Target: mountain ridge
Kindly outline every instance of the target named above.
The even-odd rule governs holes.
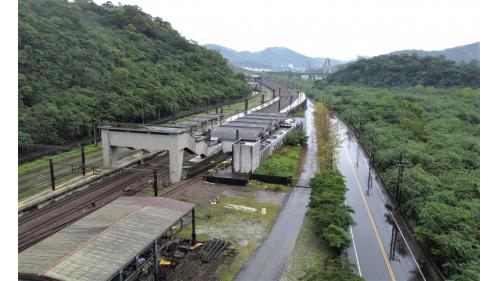
[[[448,48],[441,50],[437,50],[429,51],[413,49],[409,50],[405,50],[395,51],[388,54],[389,55],[394,55],[409,54],[407,55],[415,54],[420,57],[429,56],[444,56],[445,58],[459,62],[469,62],[473,60],[480,61],[480,42],[475,42],[469,44]]]
[[[262,50],[254,52],[246,51],[237,51],[230,48],[215,44],[205,44],[204,47],[217,51],[233,65],[237,67],[244,68],[282,69],[290,69],[304,70],[308,68],[321,68],[326,58],[318,57],[310,57],[297,52],[286,47],[269,47]],[[332,65],[341,64],[345,62],[339,60],[331,59]]]

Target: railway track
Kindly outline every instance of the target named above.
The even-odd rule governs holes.
[[[175,184],[170,188],[164,192],[160,194],[159,195],[159,196],[164,197],[172,196],[172,195],[189,186],[193,184],[202,180],[203,180],[203,174],[200,174],[190,179],[180,182],[176,186]]]
[[[24,215],[19,218],[18,223],[18,251],[21,251],[56,232],[62,228],[123,195],[131,195],[136,193],[151,185],[152,179],[152,174],[146,171],[154,165],[164,163],[168,156],[165,155],[156,157],[146,164],[141,165],[136,169],[131,169],[125,170],[118,174],[105,179],[80,192],[71,195],[45,207]],[[160,178],[164,178],[169,172],[159,172]]]

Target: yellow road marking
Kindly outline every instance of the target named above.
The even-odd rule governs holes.
[[[383,247],[383,245],[379,234],[376,225],[365,197],[362,190],[360,182],[356,173],[350,157],[349,153],[347,153],[349,162],[350,165],[355,178],[366,209],[373,229],[380,249],[384,258],[385,263],[388,270],[388,272],[392,281],[396,281],[396,279],[393,271],[387,256]]]

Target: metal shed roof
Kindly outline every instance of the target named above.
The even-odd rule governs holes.
[[[24,273],[32,273],[69,281],[74,280],[106,280],[110,278],[152,242],[160,236],[170,227],[194,208],[194,204],[168,199],[155,197],[121,197],[25,250],[18,254],[18,271]]]
[[[254,118],[253,118],[242,117],[235,120],[237,122],[255,123],[259,123],[268,124],[271,126],[276,126],[278,122],[277,120],[273,119]]]
[[[215,127],[212,131],[211,135],[214,137],[218,137],[224,141],[232,141],[236,140],[236,130],[238,129],[239,139],[257,140],[261,138],[265,135],[265,130],[258,128],[246,128],[236,127],[223,125],[221,126]]]
[[[243,118],[254,119],[261,119],[276,120],[278,122],[283,122],[285,119],[285,117],[274,116],[258,115],[251,114],[247,115]]]
[[[258,112],[254,112],[249,115],[260,116],[271,116],[279,118],[286,118],[287,113],[274,113]]]
[[[256,123],[258,122],[252,123],[244,122],[240,122],[237,120],[235,121],[233,121],[225,123],[224,126],[240,127],[245,128],[261,128],[267,130],[265,131],[269,131],[272,129],[272,125],[271,124],[261,123]]]
[[[168,134],[179,134],[183,133],[188,130],[184,128],[177,128],[162,126],[155,126],[143,125],[124,123],[112,123],[114,124],[104,125],[99,128],[112,131],[123,131],[132,132],[145,133]]]

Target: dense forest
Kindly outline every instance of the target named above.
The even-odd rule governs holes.
[[[409,87],[417,85],[439,87],[467,87],[478,88],[480,78],[479,65],[477,61],[466,63],[460,63],[446,59],[442,56],[434,57],[429,56],[425,57],[420,57],[416,55],[384,55],[368,59],[361,59],[348,65],[343,69],[327,77],[327,81],[332,84],[339,85],[360,85],[374,87]]]
[[[234,74],[225,60],[217,52],[208,50],[183,38],[168,23],[159,18],[153,18],[136,6],[114,6],[109,2],[100,6],[88,0],[78,0],[70,3],[64,0],[20,0],[19,4],[18,25],[18,67],[19,143],[60,144],[90,135],[94,124],[105,121],[139,122],[143,117],[148,120],[187,106],[194,106],[229,98],[241,97],[251,92],[242,76]]]
[[[342,117],[354,127],[366,147],[370,146],[371,138],[375,138],[374,162],[393,195],[396,188],[397,168],[392,161],[398,159],[400,151],[404,151],[404,160],[409,164],[404,173],[401,211],[412,227],[416,237],[429,252],[448,280],[479,280],[480,236],[480,94],[479,88],[461,87],[428,87],[420,85],[407,87],[403,84],[396,87],[369,87],[356,85],[354,81],[375,81],[380,75],[376,72],[364,72],[365,77],[353,79],[352,85],[335,85],[334,81],[348,74],[333,74],[328,81],[313,82],[280,77],[274,79],[291,87],[302,87],[310,97],[324,101],[334,113]],[[402,64],[390,68],[401,69],[394,81],[408,81],[413,78]],[[453,71],[435,74],[442,80],[453,80]],[[386,69],[379,69],[379,73],[391,73]],[[372,65],[367,59],[363,64]],[[380,57],[372,59],[380,62]]]

